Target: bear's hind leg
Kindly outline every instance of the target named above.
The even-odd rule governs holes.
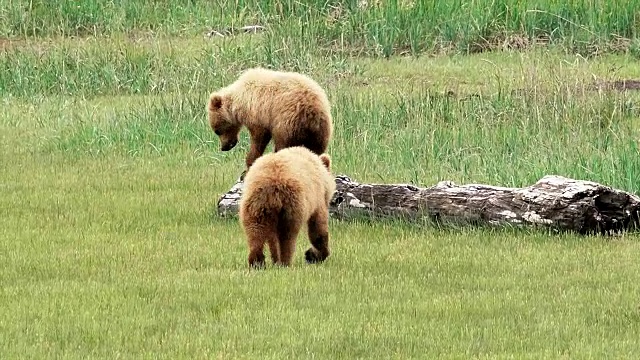
[[[261,227],[255,228],[247,232],[247,237],[249,249],[248,262],[250,267],[255,268],[261,268],[265,267],[264,246],[266,242],[270,247],[270,251],[272,251],[272,244],[277,242],[277,234],[272,230],[271,230],[262,226]],[[278,252],[274,253],[278,255]],[[273,252],[272,257],[273,259]]]
[[[278,240],[278,238],[274,236],[270,236],[268,240],[268,244],[271,257],[273,263],[275,264],[279,264],[280,262],[280,248]]]
[[[299,219],[295,218],[285,219],[280,218],[278,233],[280,252],[280,259],[281,265],[286,266],[290,265],[295,252],[296,240],[301,228],[302,224]]]
[[[329,256],[330,252],[328,243],[329,239],[328,228],[328,210],[325,208],[314,213],[308,221],[308,234],[312,247],[305,252],[305,258],[308,263],[315,263],[322,262]]]

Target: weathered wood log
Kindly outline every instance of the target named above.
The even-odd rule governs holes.
[[[212,37],[224,37],[231,36],[242,33],[256,33],[261,32],[266,30],[266,28],[262,26],[258,25],[247,25],[249,26],[235,27],[237,28],[232,27],[228,27],[223,29],[211,29],[205,33],[205,37],[211,38]]]
[[[523,188],[509,188],[477,184],[457,185],[449,181],[443,181],[431,187],[421,188],[407,184],[360,184],[341,174],[336,177],[337,188],[330,205],[330,216],[341,219],[350,219],[363,216],[372,217],[401,217],[409,220],[430,219],[440,223],[449,223],[500,226],[536,226],[561,231],[574,231],[582,234],[593,233],[605,234],[639,228],[640,220],[640,197],[632,194],[593,182],[550,175],[544,177],[534,184]],[[242,193],[242,182],[238,181],[218,202],[218,211],[221,216],[235,216],[238,211],[238,203]]]

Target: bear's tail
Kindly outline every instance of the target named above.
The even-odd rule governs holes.
[[[253,193],[245,200],[254,211],[256,215],[271,223],[278,224],[281,222],[289,222],[291,219],[299,217],[301,210],[306,204],[303,203],[301,196],[301,190],[299,185],[293,182],[278,182],[272,181],[260,187],[259,191]]]

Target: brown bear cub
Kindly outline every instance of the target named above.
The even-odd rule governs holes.
[[[246,170],[263,154],[269,142],[273,139],[275,152],[287,147],[304,146],[319,156],[326,151],[333,132],[332,119],[328,97],[322,88],[313,80],[305,75],[293,72],[282,72],[259,68],[254,68],[244,71],[235,82],[212,93],[207,104],[208,115],[210,126],[219,138],[221,143],[221,151],[229,151],[238,143],[238,136],[242,126],[246,126],[250,134],[251,144],[246,160]]]
[[[267,243],[273,263],[289,267],[295,250],[297,237],[303,225],[307,224],[309,239],[312,245],[305,253],[305,258],[308,263],[322,262],[329,256],[328,207],[336,187],[334,178],[331,174],[331,160],[327,154],[317,155],[303,147],[291,147],[259,157],[248,171],[245,177],[244,188],[239,207],[240,222],[246,235],[249,249],[248,262],[251,267],[262,267],[266,264],[263,249]]]

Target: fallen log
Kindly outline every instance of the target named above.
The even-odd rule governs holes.
[[[443,181],[431,187],[421,188],[408,184],[360,184],[341,174],[336,177],[337,188],[330,205],[330,216],[340,219],[351,219],[361,217],[398,217],[410,220],[429,219],[439,223],[448,223],[499,226],[525,226],[542,227],[560,231],[574,231],[581,234],[596,233],[606,234],[634,229],[640,224],[640,197],[632,194],[593,182],[573,179],[552,175],[545,176],[533,185],[522,188],[509,188],[477,184],[457,185],[449,181]],[[238,181],[218,202],[218,214],[224,217],[237,215],[238,203],[242,193],[242,182]]]
[[[225,37],[234,35],[242,33],[256,33],[261,32],[266,30],[266,28],[262,26],[258,25],[249,25],[235,28],[233,27],[229,27],[222,29],[211,29],[205,33],[205,37],[210,38],[215,36],[218,37]]]

